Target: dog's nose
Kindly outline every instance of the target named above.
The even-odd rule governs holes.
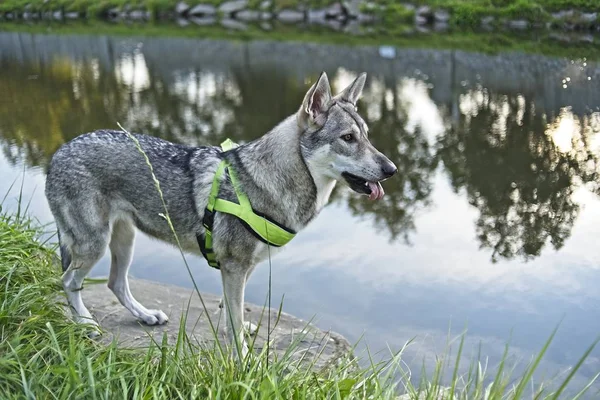
[[[398,170],[394,163],[388,160],[389,161],[384,162],[382,166],[382,171],[386,177],[390,177],[394,175],[397,171]]]

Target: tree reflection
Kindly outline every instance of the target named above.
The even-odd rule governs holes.
[[[508,259],[519,256],[527,260],[539,255],[549,241],[556,250],[561,248],[570,234],[579,209],[572,196],[579,180],[588,181],[595,176],[595,159],[589,148],[579,146],[567,151],[557,146],[544,114],[536,113],[534,104],[523,97],[471,92],[463,97],[463,104],[468,104],[458,123],[450,132],[439,140],[439,152],[456,192],[465,187],[470,203],[479,209],[480,215],[476,224],[477,235],[482,247],[491,248],[493,261],[503,258]]]

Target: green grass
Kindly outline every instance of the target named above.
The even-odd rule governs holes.
[[[291,355],[304,336],[300,334],[283,356],[268,357],[268,346],[239,365],[215,339],[215,344],[199,346],[180,329],[175,343],[168,343],[165,335],[161,342],[152,342],[146,350],[120,348],[113,342],[106,346],[87,338],[85,328],[65,318],[65,307],[55,246],[42,239],[44,231],[40,225],[28,217],[20,196],[16,212],[0,211],[0,399],[188,399],[192,398],[235,399],[396,399],[400,391],[406,393],[410,399],[498,399],[515,400],[533,397],[537,399],[558,399],[572,378],[597,343],[592,344],[566,378],[559,382],[536,382],[534,373],[553,339],[554,332],[519,377],[514,375],[514,368],[507,365],[508,349],[493,373],[479,357],[471,361],[468,373],[460,374],[465,335],[458,336],[458,353],[452,357],[450,351],[438,358],[432,374],[423,373],[420,382],[412,382],[402,360],[403,351],[389,354],[385,361],[375,362],[368,351],[361,363],[350,354],[338,364],[318,371],[302,367],[300,363],[311,364],[311,360],[292,360]],[[586,387],[573,389],[573,400],[586,392],[595,378]],[[155,186],[160,193],[160,183],[155,179]],[[185,326],[185,314],[179,325]],[[169,222],[168,211],[163,215]]]

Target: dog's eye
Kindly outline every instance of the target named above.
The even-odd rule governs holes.
[[[354,136],[351,134],[346,134],[341,137],[344,141],[348,142],[352,142],[354,140]]]

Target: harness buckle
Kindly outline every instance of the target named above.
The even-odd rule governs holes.
[[[209,231],[212,231],[214,220],[215,212],[211,211],[207,208],[206,207],[204,214],[202,222],[204,227]]]

